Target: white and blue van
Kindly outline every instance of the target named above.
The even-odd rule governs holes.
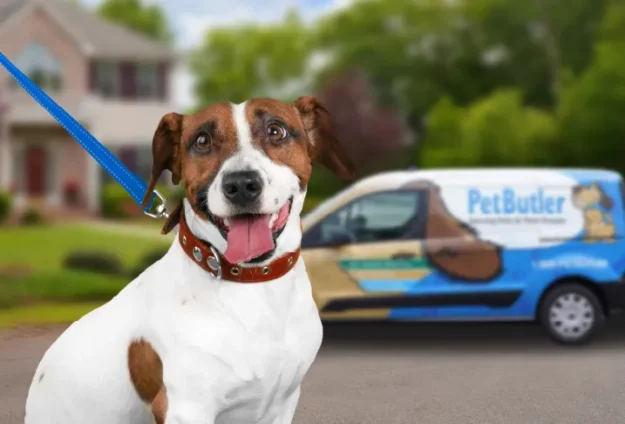
[[[317,305],[324,320],[374,319],[395,320],[538,320],[554,340],[568,344],[584,343],[596,334],[607,316],[625,307],[625,229],[623,180],[618,173],[605,170],[557,169],[473,169],[469,170],[414,170],[383,173],[361,180],[323,203],[303,219],[303,250]]]

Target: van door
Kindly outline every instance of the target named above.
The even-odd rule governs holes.
[[[431,272],[431,268],[424,259],[421,244],[424,235],[427,200],[425,190],[410,190],[381,191],[360,197],[327,216],[304,234],[303,243],[306,265],[313,288],[313,294],[324,319],[359,318],[389,318],[394,308],[418,307],[425,316],[431,311],[423,301],[412,295],[419,293],[419,281]]]

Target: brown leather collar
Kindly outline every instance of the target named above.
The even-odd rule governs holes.
[[[243,267],[227,262],[218,252],[215,248],[206,242],[195,237],[190,230],[183,213],[179,221],[179,241],[184,251],[197,265],[217,278],[240,283],[257,283],[270,281],[281,277],[291,270],[297,262],[300,254],[299,248],[295,251],[276,259],[271,263],[265,266],[253,267]]]

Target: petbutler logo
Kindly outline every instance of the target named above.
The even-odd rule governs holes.
[[[475,188],[469,189],[467,193],[468,199],[468,213],[470,222],[478,224],[537,224],[541,223],[560,224],[565,222],[563,211],[566,200],[565,195],[549,195],[541,188],[519,192],[515,189],[508,187],[497,190],[482,190]]]

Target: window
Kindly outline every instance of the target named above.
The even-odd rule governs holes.
[[[158,72],[156,64],[139,64],[137,67],[137,98],[142,99],[153,99],[158,97]]]
[[[34,83],[44,90],[57,91],[62,88],[62,64],[50,53],[46,47],[39,43],[30,42],[15,59],[14,62]],[[12,80],[11,87],[16,88],[19,86]]]
[[[423,231],[425,214],[421,212],[420,201],[423,197],[424,192],[416,191],[396,191],[390,192],[376,193],[356,200],[339,210],[328,216],[305,234],[302,243],[304,247],[318,247],[336,244],[379,242],[422,237]]]
[[[106,62],[96,63],[95,74],[95,92],[104,97],[109,98],[117,97],[119,92],[119,73],[117,64]]]

